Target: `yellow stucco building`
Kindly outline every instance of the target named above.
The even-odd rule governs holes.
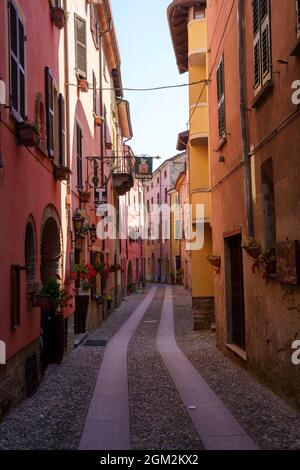
[[[180,74],[188,72],[190,85],[189,94],[189,108],[190,112],[189,125],[189,133],[184,133],[179,136],[179,148],[183,149],[186,144],[188,152],[188,165],[189,197],[192,208],[194,230],[198,223],[196,209],[198,204],[204,204],[204,243],[203,248],[191,251],[191,267],[194,320],[194,329],[210,326],[214,318],[214,303],[213,270],[207,259],[212,252],[211,208],[210,189],[209,136],[208,96],[207,83],[207,38],[206,1],[174,0],[168,8],[168,17],[171,34],[178,67]]]

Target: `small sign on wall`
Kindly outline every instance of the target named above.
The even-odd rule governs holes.
[[[279,281],[284,284],[291,285],[298,285],[300,280],[300,245],[298,240],[294,241],[280,242],[276,244],[277,275]]]

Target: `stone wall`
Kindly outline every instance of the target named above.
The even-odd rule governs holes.
[[[6,365],[0,365],[0,420],[9,412],[11,408],[15,407],[17,403],[27,396],[26,371],[26,360],[35,352],[36,352],[38,368],[39,382],[41,378],[40,355],[40,339],[37,340],[20,351],[8,360]]]
[[[193,297],[192,306],[194,326],[194,330],[208,329],[211,328],[212,322],[213,324],[215,320],[214,309],[214,297],[204,297],[200,298],[196,297]]]

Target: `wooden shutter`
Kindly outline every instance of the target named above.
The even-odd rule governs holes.
[[[60,94],[58,99],[59,115],[59,162],[61,166],[65,166],[65,144],[66,140],[65,125],[65,101],[62,94]]]
[[[11,324],[12,328],[16,328],[16,327],[20,326],[20,273],[21,269],[20,266],[16,265],[12,265],[11,268]]]
[[[53,77],[48,66],[45,69],[45,100],[46,112],[47,134],[47,142],[48,154],[50,158],[54,158],[54,96]]]
[[[78,189],[82,189],[83,187],[82,167],[82,131],[79,125],[77,123],[77,128],[76,132],[77,136],[77,185]]]
[[[82,19],[75,15],[75,39],[76,61],[76,68],[79,75],[83,78],[87,79],[87,66],[86,43],[86,22]]]
[[[252,4],[253,10],[253,30],[254,34],[253,43],[253,53],[254,75],[254,88],[257,92],[271,77],[271,38],[270,15],[270,4],[269,0],[253,0]]]
[[[296,9],[297,25],[297,30],[299,36],[300,34],[300,0],[296,0]]]
[[[93,72],[93,111],[96,115],[97,113],[97,91],[96,86],[97,88],[96,77],[94,71]]]
[[[223,55],[217,70],[217,88],[218,110],[218,114],[219,134],[219,138],[221,141],[221,139],[225,138],[226,134],[225,123],[225,95],[224,72],[224,57]]]
[[[25,43],[25,38],[24,27],[16,9],[10,1],[8,4],[9,10],[9,51],[10,73],[10,100],[12,108],[12,111],[16,119],[20,121],[25,119]]]

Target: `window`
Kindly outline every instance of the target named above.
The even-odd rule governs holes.
[[[45,69],[45,97],[46,113],[47,135],[47,146],[49,158],[54,158],[54,94],[53,77],[48,66]]]
[[[8,2],[9,12],[9,55],[10,77],[10,101],[12,108],[12,115],[19,121],[25,120],[25,35],[23,23],[15,7],[12,2]]]
[[[147,204],[147,210],[149,214],[150,212],[150,202],[148,199]]]
[[[159,206],[160,202],[160,195],[158,192],[157,197],[157,203]]]
[[[262,192],[263,202],[264,229],[265,231],[265,244],[266,248],[271,248],[275,245],[276,241],[276,220],[275,199],[274,186],[273,169],[273,165],[272,158],[270,158],[262,164],[261,169]]]
[[[222,140],[226,138],[226,129],[225,106],[225,88],[224,65],[224,55],[223,55],[219,64],[217,71],[217,90],[218,110],[218,114],[219,136],[219,140]]]
[[[79,125],[77,124],[76,128],[77,142],[77,187],[79,190],[83,188],[83,177],[82,158],[82,131]]]
[[[94,71],[93,72],[93,111],[96,115],[97,113],[97,86],[96,77]]]
[[[25,259],[26,277],[26,281],[28,286],[33,283],[34,283],[35,279],[35,270],[36,256],[35,235],[33,225],[30,221],[26,226],[25,243]]]
[[[296,0],[296,6],[297,22],[297,31],[299,37],[300,35],[300,0]]]
[[[271,77],[271,39],[270,16],[270,4],[269,0],[253,0],[253,30],[254,38],[253,43],[254,65],[254,88],[257,93],[262,87]]]
[[[87,78],[87,62],[86,39],[86,22],[75,14],[75,44],[76,62],[76,66],[77,72],[79,76],[85,79]]]
[[[160,180],[158,176],[157,180],[157,184],[159,184]]]
[[[65,166],[65,144],[66,140],[65,125],[65,102],[63,97],[61,93],[58,98],[59,118],[59,163],[61,166]]]
[[[164,177],[166,180],[167,176],[167,169],[164,173]]]
[[[168,203],[168,188],[165,188],[165,203]]]

